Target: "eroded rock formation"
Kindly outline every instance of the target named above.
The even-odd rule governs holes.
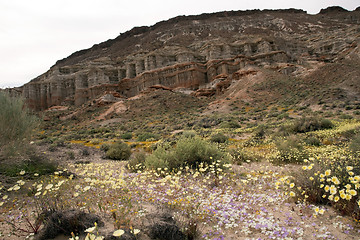
[[[264,10],[225,12],[195,16],[181,16],[147,27],[136,28],[116,38],[75,53],[65,59],[59,61],[48,71],[22,87],[22,93],[27,100],[30,107],[37,110],[42,110],[57,105],[81,105],[89,100],[97,98],[105,92],[116,92],[123,97],[132,97],[149,88],[159,86],[170,89],[183,88],[197,91],[197,96],[208,96],[221,93],[233,79],[238,78],[253,66],[267,68],[287,74],[298,75],[305,74],[317,64],[336,61],[345,56],[360,44],[360,11],[356,10],[351,12],[337,8],[330,8],[315,15],[309,15],[300,10],[280,10],[276,11]]]

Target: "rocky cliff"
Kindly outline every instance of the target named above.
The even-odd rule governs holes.
[[[31,108],[41,110],[57,105],[81,105],[105,92],[116,92],[125,98],[135,96],[140,92],[154,86],[163,86],[170,89],[198,91],[194,94],[205,95],[219,94],[224,86],[230,85],[232,80],[241,78],[244,71],[252,67],[269,69],[287,75],[301,77],[307,75],[319,66],[346,58],[351,54],[359,56],[360,32],[360,9],[350,12],[337,6],[322,10],[318,15],[310,15],[303,11],[294,9],[284,10],[263,10],[222,12],[195,16],[181,16],[147,27],[138,27],[120,35],[116,38],[96,45],[89,49],[79,51],[66,58],[59,61],[45,73],[34,79],[22,87],[22,93]]]

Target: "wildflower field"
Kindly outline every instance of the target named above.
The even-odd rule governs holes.
[[[358,225],[360,201],[358,195],[360,180],[358,160],[343,147],[328,145],[307,148],[309,157],[300,164],[272,164],[278,152],[270,141],[267,147],[248,147],[248,153],[263,150],[264,160],[259,162],[247,160],[241,166],[210,159],[209,164],[203,163],[194,168],[185,165],[177,169],[170,170],[166,168],[144,169],[140,163],[132,169],[126,168],[126,161],[116,161],[97,159],[87,162],[66,161],[52,175],[40,175],[22,170],[16,174],[17,181],[10,185],[1,183],[1,238],[6,239],[21,239],[34,237],[47,223],[41,220],[41,215],[46,211],[58,211],[66,209],[76,209],[98,215],[106,224],[107,232],[103,232],[99,226],[91,226],[83,232],[79,232],[64,239],[72,238],[103,239],[107,234],[120,235],[128,232],[138,239],[143,239],[146,216],[157,209],[164,209],[171,212],[185,238],[192,239],[357,239],[360,235],[360,230]],[[337,129],[315,132],[320,136],[335,136]],[[358,123],[350,123],[356,128]]]
[[[49,130],[46,126],[24,142],[31,142],[29,149],[36,149],[37,155],[1,155],[0,176],[0,239],[55,239],[59,240],[74,239],[224,239],[360,239],[360,233],[360,122],[356,119],[336,119],[306,118],[269,121],[260,125],[251,123],[244,125],[233,124],[230,118],[225,123],[213,128],[192,126],[169,133],[166,129],[161,131],[129,133],[130,126],[116,126],[87,129],[65,124]],[[25,160],[15,162],[25,156]],[[12,163],[8,159],[15,159]]]

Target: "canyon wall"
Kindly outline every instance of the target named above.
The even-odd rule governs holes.
[[[231,78],[232,74],[249,67],[260,67],[296,76],[302,74],[317,64],[336,61],[359,44],[360,20],[360,11],[346,12],[335,8],[316,15],[309,15],[302,11],[297,10],[230,12],[175,18],[150,27],[136,28],[116,38],[75,53],[65,59],[59,61],[48,71],[22,87],[22,93],[30,107],[37,110],[43,110],[56,105],[74,105],[79,106],[107,91],[115,91],[125,98],[134,96],[154,85],[161,85],[172,88],[186,88],[190,90],[197,90],[206,87],[220,75]]]

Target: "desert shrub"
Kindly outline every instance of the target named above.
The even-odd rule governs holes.
[[[320,146],[322,144],[319,138],[318,138],[314,136],[306,136],[308,137],[304,138],[304,142],[308,145],[313,146]]]
[[[353,116],[346,114],[342,114],[338,117],[341,119],[353,119]]]
[[[198,128],[210,128],[219,125],[221,123],[221,119],[217,118],[219,117],[213,116],[215,117],[205,117],[197,121],[196,120],[195,127]]]
[[[212,135],[210,139],[212,142],[221,143],[225,143],[228,139],[228,137],[222,133],[217,133],[213,135]]]
[[[210,165],[214,161],[228,162],[228,157],[224,152],[220,151],[216,144],[208,142],[204,140],[199,137],[194,137],[192,138],[182,138],[177,141],[176,146],[172,148],[168,148],[163,146],[159,146],[151,155],[147,157],[145,163],[146,167],[155,169],[158,168],[168,168],[169,170],[176,169],[181,167],[188,166],[193,168],[197,168],[200,163],[205,163]]]
[[[122,134],[121,137],[123,139],[128,140],[132,138],[132,133],[127,132],[127,133]]]
[[[157,140],[159,139],[159,135],[148,132],[144,132],[146,133],[139,134],[137,137],[137,141],[143,142],[146,141],[153,140]]]
[[[38,124],[38,120],[36,116],[32,115],[29,110],[25,107],[24,102],[22,98],[18,98],[10,97],[6,92],[0,92],[0,134],[0,149],[4,149],[6,148],[10,150],[10,148],[16,152],[21,150],[23,143],[28,142],[34,130]]]
[[[89,150],[86,148],[85,148],[81,150],[81,155],[84,156],[89,156],[90,154]]]
[[[130,159],[127,165],[127,168],[132,171],[137,172],[135,171],[141,170],[145,167],[146,153],[143,151],[138,151],[140,152],[135,152]]]
[[[345,130],[341,132],[340,133],[341,136],[349,140],[353,139],[357,134],[359,131],[360,133],[360,128],[351,128],[346,130]]]
[[[290,136],[293,132],[293,129],[292,131],[291,126],[287,125],[283,125],[279,126],[276,130],[274,134],[275,137],[286,137]]]
[[[25,156],[26,154],[26,158],[24,161],[23,157],[17,158],[12,158],[10,162],[8,159],[1,161],[0,159],[0,175],[6,175],[4,176],[14,177],[19,176],[19,171],[25,171],[25,176],[33,177],[35,173],[40,175],[49,174],[53,173],[57,168],[57,163],[53,161],[48,160],[45,156],[43,156],[36,152],[33,148],[29,147],[30,148],[23,149]]]
[[[358,155],[360,155],[360,134],[357,134],[350,143],[349,147],[350,151]]]
[[[296,120],[292,128],[293,131],[297,133],[302,133],[319,130],[325,129],[329,129],[333,127],[334,126],[332,122],[330,120],[317,117],[303,117],[303,118]]]
[[[195,131],[183,131],[181,136],[188,138],[189,137],[195,137],[197,135]]]
[[[83,232],[88,228],[93,226],[95,222],[100,226],[104,226],[104,224],[99,216],[92,213],[88,213],[84,211],[77,210],[73,210],[53,211],[44,212],[43,216],[45,224],[39,233],[36,239],[40,240],[51,239],[55,239],[58,235],[63,234],[69,235],[73,233],[79,234]],[[86,238],[90,240],[90,237]]]
[[[281,140],[276,141],[277,155],[271,160],[275,163],[300,163],[305,159],[308,157],[307,153],[304,149],[303,146],[299,140],[294,137],[289,137],[289,138]]]
[[[103,152],[107,152],[110,148],[111,145],[106,143],[104,144],[102,144],[100,148],[100,150],[105,151]]]
[[[69,158],[69,159],[74,160],[75,158],[75,153],[72,151],[68,151],[67,154]]]
[[[51,152],[55,152],[57,149],[57,145],[55,144],[51,144],[48,148],[49,151]]]
[[[259,125],[261,126],[258,126],[256,130],[254,132],[254,138],[259,139],[264,139],[266,135],[266,127],[263,125]]]
[[[235,148],[237,149],[230,149],[229,152],[230,155],[234,164],[240,165],[245,162],[249,162],[258,161],[259,159],[255,156],[252,154],[251,154],[240,148]]]
[[[333,206],[336,209],[343,214],[352,216],[355,220],[360,220],[360,209],[358,204],[359,196],[358,190],[357,190],[360,179],[360,163],[356,157],[348,153],[344,152],[341,154],[332,155],[318,160],[313,159],[304,166],[302,171],[295,175],[295,185],[300,188],[298,195],[300,197],[306,198],[306,201],[317,204],[324,204]]]
[[[117,160],[128,160],[131,155],[131,149],[126,143],[122,142],[117,142],[113,144],[112,144],[106,152],[106,157],[110,159]]]
[[[286,113],[282,113],[277,116],[278,121],[279,120],[284,119],[288,119],[289,118],[289,114],[285,112]]]
[[[239,128],[241,127],[238,122],[237,122],[233,120],[228,120],[230,121],[225,121],[221,122],[220,127],[221,128]]]

